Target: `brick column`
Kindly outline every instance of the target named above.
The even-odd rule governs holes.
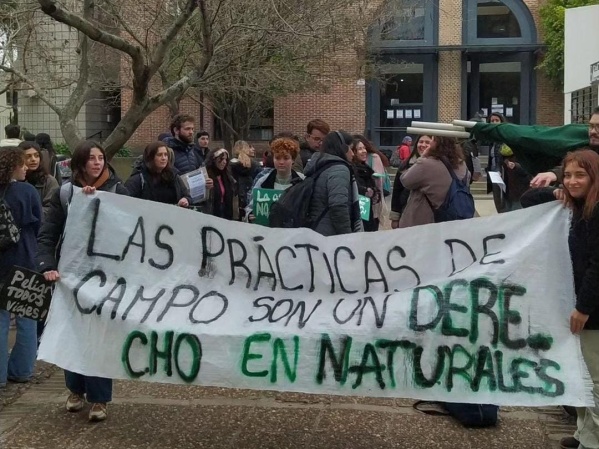
[[[449,122],[455,119],[461,118],[461,52],[457,51],[442,51],[439,55],[438,69],[439,75],[439,84],[438,91],[439,95],[438,104],[438,117],[440,122]],[[462,42],[462,0],[439,0],[439,8],[441,12],[439,16],[439,45],[460,45]]]

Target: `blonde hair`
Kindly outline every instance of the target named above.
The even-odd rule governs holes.
[[[233,154],[240,162],[245,168],[251,168],[251,159],[249,155],[251,146],[246,141],[240,140],[236,141],[233,147]]]

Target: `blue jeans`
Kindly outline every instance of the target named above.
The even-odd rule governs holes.
[[[37,321],[16,316],[16,340],[9,357],[8,348],[8,340],[10,320],[10,313],[4,310],[0,310],[0,385],[4,385],[7,381],[7,377],[20,381],[26,381],[33,375],[37,352]]]
[[[91,403],[106,403],[112,401],[112,379],[97,377],[87,376],[66,370],[64,370],[66,387],[73,393],[83,396],[85,395],[87,401]]]

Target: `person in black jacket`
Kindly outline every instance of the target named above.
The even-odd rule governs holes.
[[[210,150],[206,162],[207,171],[214,184],[212,192],[212,215],[229,220],[235,219],[234,201],[236,194],[236,183],[231,174],[229,168],[229,155],[225,148]]]
[[[252,187],[257,176],[261,173],[262,169],[258,163],[253,159],[255,155],[255,150],[250,144],[245,141],[238,141],[234,143],[233,154],[234,158],[230,162],[230,166],[231,172],[237,184],[238,205],[239,213],[239,219],[245,218],[245,210],[250,201]]]
[[[188,193],[187,188],[181,179],[175,172],[169,163],[169,155],[168,149],[163,142],[157,141],[151,143],[144,148],[143,162],[136,173],[127,180],[125,184],[130,196],[137,198],[169,204],[175,204],[181,207],[188,207],[191,200]]]
[[[373,206],[381,202],[381,195],[373,175],[375,174],[374,170],[367,164],[368,154],[369,154],[364,145],[360,145],[360,141],[356,140],[353,145],[353,165],[359,194],[370,199],[370,212],[368,220],[362,219],[365,232],[374,232],[378,230],[379,224],[379,218],[374,217]]]
[[[592,150],[586,149],[569,153],[563,161],[564,203],[574,211],[569,237],[569,243],[573,269],[576,300],[575,307],[570,316],[570,328],[573,333],[580,335],[582,353],[593,382],[593,395],[596,403],[593,407],[577,408],[578,416],[578,447],[585,448],[596,447],[599,440],[599,305],[599,155]],[[575,440],[570,436],[568,440]]]
[[[127,195],[128,192],[106,162],[106,153],[100,145],[93,141],[82,141],[74,150],[71,160],[72,177],[70,182],[65,184],[55,191],[40,231],[38,239],[37,265],[39,272],[43,273],[46,280],[51,281],[56,281],[60,278],[60,274],[57,270],[60,253],[60,243],[67,217],[68,208],[64,201],[69,201],[76,188],[80,188],[84,194],[91,194],[98,190]],[[86,400],[92,404],[89,414],[89,421],[104,421],[107,416],[106,404],[112,400],[112,379],[88,376],[65,370],[65,382],[70,394],[66,402],[66,410],[70,412],[78,412],[82,410]]]

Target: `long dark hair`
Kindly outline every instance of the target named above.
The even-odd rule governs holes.
[[[333,155],[338,157],[347,162],[347,151],[350,149],[353,142],[352,136],[348,133],[344,131],[332,131],[325,136],[321,145],[321,152]]]
[[[82,180],[85,175],[85,168],[90,156],[91,151],[94,147],[100,150],[104,158],[104,170],[108,169],[108,163],[105,151],[101,145],[94,141],[90,140],[86,140],[79,143],[75,148],[72,154],[70,165],[72,172],[72,180]]]
[[[380,158],[382,162],[384,167],[390,166],[390,163],[387,157],[378,149],[372,144],[372,142],[367,139],[363,135],[359,134],[355,134],[351,137],[355,140],[362,142],[366,149],[369,154],[377,154]]]
[[[44,149],[47,150],[50,157],[50,159],[54,158],[56,154],[51,138],[47,133],[38,133],[35,137],[35,142],[39,145],[40,149]]]
[[[160,148],[167,148],[167,157],[169,158],[169,162],[162,172],[160,174],[160,178],[167,182],[171,182],[175,179],[175,175],[171,167],[170,162],[170,157],[168,153],[168,146],[164,142],[160,141],[156,141],[147,145],[144,150],[143,154],[143,158],[145,165],[149,171],[153,175],[157,174],[156,169],[154,164],[154,160],[157,153]]]
[[[570,195],[569,190],[564,188],[566,200],[566,205],[576,211],[580,212],[583,219],[589,219],[599,201],[599,155],[590,149],[581,149],[573,152],[569,152],[562,162],[562,169],[564,173],[567,165],[573,162],[586,171],[589,176],[591,184],[588,192],[583,202],[577,201]]]
[[[219,176],[221,176],[224,182],[228,182],[232,184],[234,180],[230,172],[230,157],[228,152],[223,148],[215,148],[210,150],[207,156],[206,161],[206,169],[210,178],[215,179]],[[218,158],[224,154],[226,154],[227,158],[227,163],[223,171],[219,170],[216,164]]]
[[[420,141],[423,137],[429,137],[432,141],[432,136],[422,134],[417,137],[417,138],[413,140],[412,150],[408,159],[402,161],[398,169],[400,172],[405,170],[410,167],[411,161],[415,158],[416,160],[421,157],[418,151],[418,145]]]
[[[456,139],[452,137],[433,136],[432,141],[436,143],[435,148],[429,148],[427,155],[429,157],[433,157],[439,159],[445,158],[453,168],[458,168],[460,164],[465,159],[463,151],[460,145],[458,145]]]
[[[45,183],[46,178],[49,174],[43,162],[42,157],[41,150],[38,144],[34,142],[30,141],[23,141],[18,146],[24,153],[28,150],[33,149],[37,151],[40,161],[37,169],[33,171],[27,170],[26,177],[27,182],[35,186],[36,185],[41,183]]]

